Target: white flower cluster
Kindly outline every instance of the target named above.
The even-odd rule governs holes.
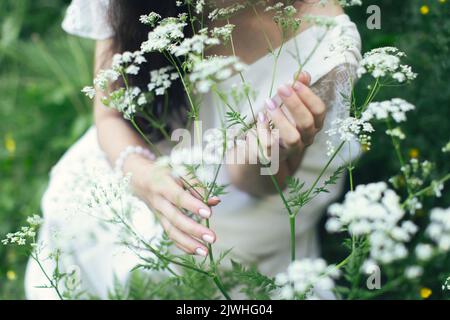
[[[43,223],[43,219],[38,215],[34,215],[27,218],[28,226],[21,227],[20,231],[13,233],[8,233],[5,238],[0,242],[4,245],[12,244],[16,244],[22,246],[27,244],[27,240],[31,240],[33,245],[36,235],[36,229]]]
[[[132,52],[127,51],[121,54],[115,54],[112,59],[112,68],[104,70],[100,70],[93,82],[94,86],[87,86],[82,89],[82,92],[92,100],[95,96],[96,92],[95,87],[102,91],[106,91],[109,84],[119,79],[120,75],[124,73],[126,74],[137,75],[140,69],[140,65],[146,62],[146,60],[142,52],[138,51]]]
[[[358,69],[358,75],[361,76],[364,74],[369,73],[375,78],[390,78],[399,83],[403,83],[408,80],[414,80],[417,76],[417,74],[413,72],[410,66],[401,64],[401,59],[407,55],[394,47],[381,47],[383,48],[378,48],[366,53],[360,63],[360,67]]]
[[[341,55],[345,54],[348,52],[355,51],[359,51],[359,44],[355,38],[351,36],[347,35],[341,30],[336,30],[337,33],[338,31],[339,37],[338,35],[337,40],[332,42],[329,47],[330,51],[330,55],[329,55],[324,58],[328,59],[336,54]]]
[[[202,54],[204,51],[206,46],[211,46],[220,44],[220,41],[216,38],[211,38],[204,34],[197,34],[192,37],[185,39],[178,45],[171,48],[170,51],[173,55],[178,56],[185,56],[192,53],[197,54]]]
[[[303,16],[303,21],[316,26],[321,27],[328,29],[330,29],[336,26],[337,25],[336,20],[335,18],[330,16],[314,15],[309,15],[307,14]]]
[[[442,287],[443,290],[450,291],[450,277],[448,278],[447,278],[443,286]]]
[[[442,148],[442,152],[445,153],[450,153],[450,141]]]
[[[402,140],[406,139],[406,136],[400,127],[396,127],[396,128],[386,130],[386,135],[394,137],[400,140]]]
[[[132,118],[136,112],[139,104],[143,102],[142,98],[146,99],[139,87],[131,87],[129,88],[121,88],[115,91],[110,94],[109,98],[104,100],[103,103],[108,106],[122,113],[123,117],[128,120]],[[142,97],[141,99],[138,97]]]
[[[88,215],[98,220],[110,223],[109,228],[115,226],[126,231],[130,227],[139,236],[149,242],[156,243],[160,240],[163,230],[153,214],[148,208],[145,203],[141,201],[132,194],[130,186],[131,175],[124,176],[120,173],[106,172],[100,169],[96,169],[96,171],[91,174],[86,182],[88,186],[88,195],[79,209],[80,212]],[[123,232],[118,232],[125,242],[129,244],[137,241],[134,234],[127,234]]]
[[[387,264],[406,257],[408,252],[404,244],[410,241],[412,237],[417,231],[417,226],[410,221],[405,221],[401,222],[404,217],[405,213],[401,206],[399,197],[394,191],[390,190],[384,182],[358,186],[354,191],[347,193],[343,204],[334,204],[329,207],[328,212],[330,217],[326,224],[326,229],[330,232],[337,232],[347,229],[350,234],[356,236],[367,236],[371,245],[370,254],[370,258],[375,261]]]
[[[207,93],[216,82],[225,80],[233,75],[233,71],[240,72],[244,70],[244,64],[239,61],[239,59],[233,56],[228,57],[218,56],[213,56],[202,59],[194,59],[194,63],[192,71],[189,77],[194,84],[199,93]]]
[[[433,255],[434,251],[433,246],[432,246],[429,244],[421,243],[417,245],[415,249],[415,254],[419,261],[428,261]]]
[[[166,67],[156,70],[150,71],[150,82],[147,87],[150,92],[154,91],[156,95],[164,95],[167,89],[171,87],[173,81],[179,78],[179,75],[175,72],[169,72],[173,70],[173,67]]]
[[[118,173],[116,174],[110,174],[106,175],[102,178],[97,181],[92,181],[92,187],[90,190],[89,197],[86,202],[90,208],[94,208],[100,211],[105,208],[112,209],[118,212],[122,211],[122,207],[124,206],[123,200],[125,197],[125,195],[129,193],[129,189],[130,175],[123,177]]]
[[[425,183],[430,176],[434,168],[434,164],[427,160],[420,162],[416,159],[411,159],[410,162],[401,167],[401,170],[404,177],[406,177],[408,185],[415,190],[423,187]],[[398,182],[394,181],[394,185],[398,186]]]
[[[245,8],[245,6],[241,4],[236,4],[223,8],[217,8],[210,12],[208,18],[212,21],[223,19],[226,19],[231,17],[241,10]]]
[[[318,299],[317,294],[323,291],[329,291],[333,289],[335,285],[334,280],[339,277],[339,271],[334,265],[328,265],[324,260],[319,258],[315,259],[311,258],[298,260],[291,263],[288,268],[286,273],[281,273],[276,276],[275,280],[275,284],[281,288],[279,293],[281,299],[291,300],[292,299]]]
[[[373,102],[369,104],[367,108],[362,115],[362,119],[366,121],[370,121],[374,119],[379,120],[385,120],[391,117],[395,122],[399,123],[407,121],[406,113],[415,109],[415,106],[408,102],[399,98],[395,98],[387,101],[379,102]]]
[[[151,26],[155,26],[156,22],[162,17],[160,15],[154,12],[152,12],[147,15],[141,15],[140,18],[140,22]]]
[[[161,52],[168,50],[173,43],[180,40],[184,38],[184,28],[187,24],[184,20],[184,18],[172,18],[166,18],[159,23],[148,35],[148,40],[147,40],[141,44],[141,48],[142,52],[147,53],[156,51]]]
[[[211,35],[216,38],[219,38],[226,42],[226,41],[230,40],[232,33],[235,27],[235,25],[231,24],[227,24],[221,27],[216,27],[211,30]]]
[[[430,219],[430,223],[426,230],[426,234],[436,243],[440,251],[446,252],[450,251],[450,208],[444,209],[440,208],[436,208],[431,211]]]
[[[195,4],[195,11],[197,14],[201,14],[203,11],[205,4],[205,0],[197,0]]]
[[[330,138],[338,138],[339,141],[343,142],[347,142],[358,141],[370,147],[370,133],[374,132],[373,126],[368,122],[362,119],[358,119],[354,117],[349,117],[344,119],[337,119],[332,122],[332,127],[325,132]],[[329,156],[335,152],[335,145],[332,141],[328,140],[327,142],[328,148],[328,154]]]
[[[412,265],[414,266],[410,266],[405,269],[405,274],[406,278],[413,280],[418,278],[422,276],[424,271],[423,267],[416,265]]]
[[[338,0],[338,2],[343,8],[353,6],[361,6],[362,4],[362,0]]]

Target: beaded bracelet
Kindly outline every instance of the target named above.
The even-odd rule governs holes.
[[[156,159],[156,156],[149,150],[140,146],[127,146],[120,154],[116,161],[115,162],[115,171],[120,172],[123,170],[123,167],[126,160],[130,155],[135,154],[141,155],[148,159],[152,161]]]

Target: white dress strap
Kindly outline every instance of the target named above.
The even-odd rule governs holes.
[[[67,10],[66,15],[62,23],[62,27],[67,33],[86,38],[97,40],[103,40],[112,37],[114,33],[108,21],[108,9],[110,1],[108,0],[72,0],[72,1]]]

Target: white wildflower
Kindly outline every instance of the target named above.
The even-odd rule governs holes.
[[[418,259],[422,261],[427,261],[432,257],[433,253],[433,248],[431,245],[427,244],[424,244],[420,243],[422,244],[418,244],[415,249],[415,254]]]
[[[445,153],[449,153],[450,151],[450,141],[442,148],[442,152]]]
[[[327,29],[331,29],[337,25],[336,20],[334,17],[329,16],[315,15],[311,15],[307,14],[303,16],[303,20],[308,23],[316,26],[323,27]]]
[[[450,291],[450,277],[448,278],[447,278],[443,286],[442,287],[443,290]]]
[[[325,133],[331,138],[336,138],[343,142],[347,142],[358,141],[364,144],[370,145],[370,138],[369,134],[375,131],[370,123],[362,119],[358,119],[354,117],[349,117],[344,119],[337,119],[332,122],[332,127]],[[330,141],[327,142],[328,148],[328,154],[330,155],[334,152],[335,148],[334,144]]]
[[[432,181],[431,185],[434,195],[438,198],[442,197],[442,192],[444,188],[444,184],[442,182],[438,181]]]
[[[5,239],[1,240],[2,245],[15,244],[20,246],[24,246],[28,243],[33,246],[35,243],[36,231],[39,226],[43,223],[43,219],[38,215],[34,215],[27,218],[28,226],[21,227],[20,230],[14,233],[8,233]]]
[[[151,14],[145,15],[141,15],[140,18],[140,22],[144,24],[151,25],[149,26],[154,26],[156,22],[160,19],[161,19],[161,16],[158,14],[154,12],[149,13]]]
[[[205,5],[205,0],[197,0],[195,4],[195,11],[197,14],[201,14],[203,11],[203,9]]]
[[[173,67],[164,67],[157,70],[150,71],[150,82],[147,87],[149,91],[154,91],[156,95],[164,95],[167,90],[171,87],[173,81],[179,78],[179,75],[175,72],[171,72],[173,69]]]
[[[90,86],[87,86],[83,88],[82,91],[85,95],[91,99],[93,99],[95,96],[96,92],[94,87]]]
[[[120,77],[120,73],[114,70],[108,69],[106,70],[100,70],[95,79],[94,80],[94,86],[104,91],[107,89],[108,84],[115,81]]]
[[[280,287],[280,298],[285,299],[292,299],[296,298],[303,299],[312,299],[316,298],[315,291],[328,291],[333,289],[335,285],[335,281],[339,276],[339,270],[333,265],[328,265],[324,260],[319,258],[315,259],[311,258],[293,261],[288,267],[287,272],[276,275],[275,280],[275,284]]]
[[[338,0],[338,2],[343,8],[353,6],[361,6],[362,4],[362,0]]]
[[[394,121],[398,123],[406,121],[406,113],[415,109],[415,106],[400,98],[396,98],[388,101],[378,102],[373,102],[368,105],[367,109],[363,112],[362,119],[366,121],[370,121],[374,119],[379,120],[385,120],[391,117]]]
[[[361,76],[364,74],[369,73],[375,78],[391,78],[397,82],[402,83],[408,80],[414,80],[418,75],[411,71],[411,67],[406,65],[401,64],[401,58],[405,57],[405,54],[394,47],[384,47],[382,48],[378,48],[366,53],[360,63],[360,67],[358,69],[358,75]]]
[[[170,49],[171,45],[175,42],[180,40],[184,38],[184,34],[183,30],[187,23],[176,18],[166,18],[152,31],[148,35],[148,40],[141,44],[141,50],[145,53],[153,52],[156,51],[161,52]]]
[[[192,71],[190,75],[190,80],[196,84],[197,90],[201,93],[207,93],[210,89],[216,82],[225,80],[231,76],[234,71],[240,72],[244,69],[244,65],[235,57],[230,57],[213,56],[203,59],[195,59]]]
[[[347,230],[351,235],[360,236],[368,236],[371,248],[370,251],[370,258],[374,261],[385,263],[389,263],[407,257],[407,250],[404,244],[410,241],[412,237],[417,231],[417,226],[410,221],[405,221],[401,222],[405,214],[401,206],[399,197],[394,191],[390,190],[384,182],[361,185],[354,190],[346,194],[343,204],[334,204],[329,207],[328,212],[330,219],[326,226],[329,232],[333,232]]]
[[[405,269],[405,274],[406,278],[413,280],[418,278],[422,276],[424,271],[422,267],[420,266],[410,266]]]
[[[227,24],[221,27],[216,27],[211,30],[211,35],[216,38],[219,38],[226,42],[226,41],[230,40],[232,33],[235,27],[235,25],[231,24]]]
[[[241,10],[245,8],[245,6],[240,4],[235,4],[225,8],[217,8],[210,12],[209,16],[208,17],[211,21],[222,19],[226,19],[231,17],[235,14]]]
[[[402,140],[406,139],[406,135],[405,135],[400,127],[396,127],[396,128],[386,130],[386,135],[394,137],[400,140]]]
[[[169,51],[176,56],[183,56],[187,55],[191,53],[198,54],[202,54],[204,51],[206,46],[218,45],[221,42],[215,38],[211,38],[206,35],[201,34],[197,34],[190,38],[185,39],[177,46],[173,46]]]
[[[441,251],[446,252],[450,251],[450,208],[444,209],[436,208],[431,211],[430,218],[430,223],[426,230],[426,234],[428,235],[431,240],[433,240]]]
[[[104,104],[122,113],[125,119],[131,119],[135,114],[138,108],[137,101],[136,103],[137,97],[141,94],[141,90],[137,87],[132,87],[125,89],[126,88],[121,88],[112,92],[107,99],[103,100]]]
[[[406,207],[408,210],[410,214],[414,214],[419,210],[423,208],[423,206],[422,204],[417,197],[413,197],[413,198],[407,200],[406,203]]]
[[[126,74],[135,75],[137,75],[140,69],[138,66],[134,65],[129,65],[131,66],[128,66],[126,70],[125,69]]]

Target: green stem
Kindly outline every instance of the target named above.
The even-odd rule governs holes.
[[[32,259],[38,264],[38,266],[43,273],[46,278],[49,282],[51,287],[54,289],[58,296],[60,300],[65,300],[59,290],[57,283],[54,283],[52,279],[49,276],[42,265],[36,252],[36,254],[31,254]]]
[[[402,207],[405,207],[408,201],[416,197],[419,197],[433,190],[433,185],[431,185],[414,193],[409,196],[405,202],[403,202]],[[440,184],[446,183],[449,179],[450,181],[450,174],[448,174],[436,182]]]
[[[218,270],[216,262],[215,262],[211,244],[207,244],[209,253],[208,255],[210,263],[210,266],[212,270],[213,274],[213,280],[220,291],[227,300],[232,300],[230,296],[225,289],[218,272]],[[206,219],[206,227],[210,229],[210,224],[209,219]]]
[[[317,177],[312,185],[306,194],[305,199],[309,199],[308,198],[312,192],[313,192],[320,180],[328,169],[331,164],[334,160],[345,144],[345,142],[342,142],[338,147],[330,158],[327,163],[322,169],[318,177]]]
[[[292,262],[296,260],[296,234],[295,230],[296,224],[295,226],[296,221],[296,217],[294,214],[293,216],[289,216],[290,226],[290,235],[291,253],[291,260]]]

